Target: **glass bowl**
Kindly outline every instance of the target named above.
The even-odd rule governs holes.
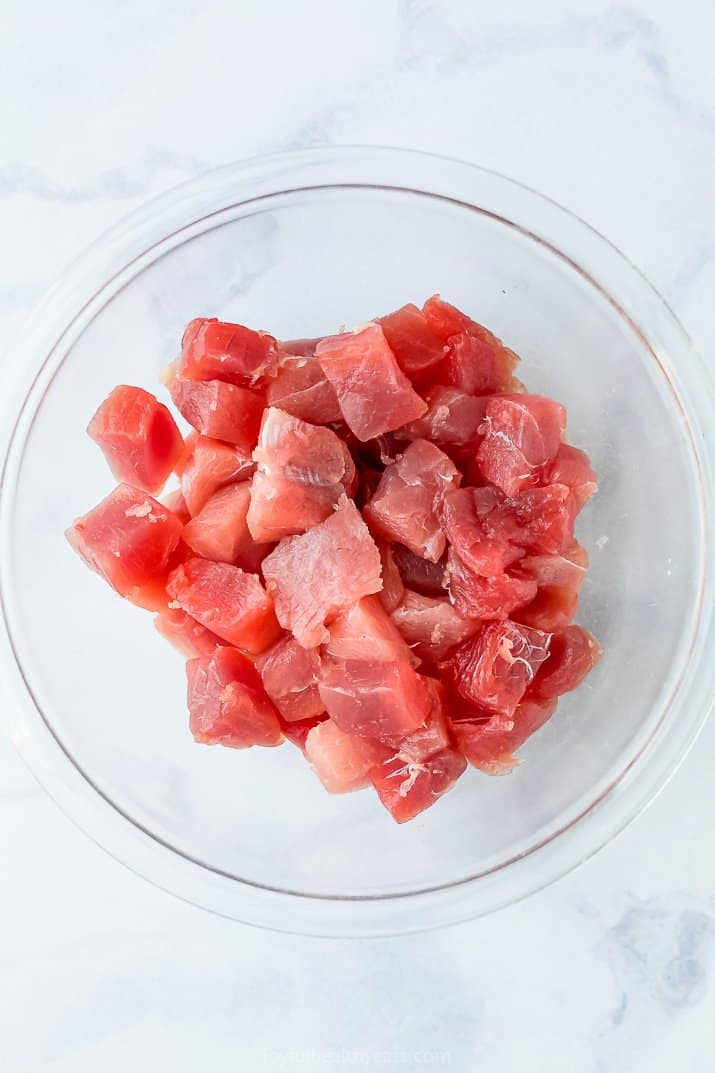
[[[278,155],[225,167],[169,192],[128,217],[86,252],[46,297],[10,358],[25,381],[22,401],[4,397],[9,445],[2,481],[0,559],[4,627],[0,654],[5,716],[22,755],[61,808],[116,858],[176,895],[242,922],[311,934],[370,935],[425,929],[486,913],[541,887],[592,854],[628,823],[666,782],[696,736],[713,698],[713,429],[715,411],[710,377],[677,321],[643,277],[603,238],[558,205],[499,175],[453,160],[388,149],[331,148]],[[522,749],[524,765],[505,779],[468,772],[454,791],[411,824],[397,827],[371,793],[329,797],[295,749],[236,751],[196,746],[188,734],[182,661],[153,630],[151,616],[120,600],[74,556],[62,535],[69,522],[107,493],[112,483],[99,452],[83,433],[94,408],[118,381],[158,390],[160,369],[175,356],[184,323],[202,313],[265,327],[283,338],[322,335],[438,291],[487,325],[523,358],[520,374],[531,390],[551,395],[568,405],[570,440],[589,452],[600,477],[600,492],[580,518],[578,535],[593,559],[579,617],[601,640],[606,656],[583,689],[563,699],[555,718]]]

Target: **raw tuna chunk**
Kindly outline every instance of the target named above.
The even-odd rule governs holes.
[[[568,444],[562,443],[559,447],[558,452],[547,470],[546,477],[547,482],[553,484],[562,484],[569,487],[575,500],[578,512],[582,509],[586,502],[598,489],[596,477],[587,455],[582,451]]]
[[[277,359],[277,344],[275,339],[266,333],[254,331],[241,325],[221,322],[214,318],[199,318],[189,323],[183,337],[179,371],[182,378],[204,381],[219,380],[242,386],[252,385],[274,366]]]
[[[431,704],[429,713],[423,725],[405,736],[384,739],[386,744],[405,761],[419,763],[451,746],[452,742],[449,725],[445,713],[446,691],[443,685],[434,679],[423,676],[422,681],[430,696]]]
[[[525,489],[538,483],[544,469],[555,457],[559,449],[566,422],[566,413],[561,405],[548,399],[532,395],[510,395],[488,400],[483,428],[484,438],[477,452],[477,462],[484,477],[499,488],[508,496],[514,496]]]
[[[445,668],[459,694],[485,715],[498,714],[510,718],[525,692],[549,654],[550,634],[508,621],[488,623],[478,634],[466,641],[455,650]]]
[[[447,345],[448,353],[437,378],[472,395],[484,395],[511,390],[513,372],[519,360],[516,354],[504,346],[496,336],[454,307],[443,301],[437,296],[433,296],[423,305],[423,311],[429,324]]]
[[[154,624],[157,631],[188,659],[211,654],[217,647],[225,645],[222,639],[207,629],[181,609],[166,607],[154,618]]]
[[[445,494],[458,487],[461,477],[453,462],[439,448],[425,440],[416,440],[408,446],[404,453],[396,462],[385,469],[375,494],[365,510],[366,517],[373,528],[383,536],[400,542],[416,554],[437,563],[445,551],[446,540],[439,521],[439,514]]]
[[[383,542],[379,547],[382,566],[382,572],[383,588],[379,595],[382,605],[389,614],[400,604],[406,592],[394,555],[392,545]]]
[[[88,434],[101,448],[116,479],[152,493],[159,492],[182,455],[183,440],[170,411],[151,394],[138,387],[118,386],[108,397],[95,414],[88,427]]]
[[[534,600],[526,606],[512,612],[512,617],[517,621],[526,625],[549,632],[553,632],[566,626],[574,620],[578,610],[578,595],[570,590],[553,586],[540,587]]]
[[[422,679],[407,662],[383,662],[376,660],[338,660],[327,658],[323,661],[319,691],[326,709],[336,724],[347,733],[377,738],[404,736],[420,727],[428,718],[432,705],[432,698]]]
[[[307,758],[324,787],[331,793],[343,793],[357,790],[370,784],[369,772],[391,755],[391,750],[379,742],[342,731],[332,720],[328,719],[309,731],[305,744],[305,751]]]
[[[250,500],[250,485],[248,480],[226,486],[215,493],[201,510],[184,528],[183,540],[198,556],[215,561],[232,563],[255,573],[262,561],[272,548],[272,544],[256,544],[253,540],[246,521]]]
[[[400,544],[393,544],[393,556],[405,587],[427,596],[440,596],[445,594],[446,555],[435,564],[415,554]]]
[[[438,444],[446,450],[459,456],[466,451],[474,451],[482,439],[480,429],[484,421],[488,399],[471,396],[457,388],[441,385],[435,385],[427,390],[424,395],[428,408],[424,415],[398,431],[399,436],[411,439],[422,438]]]
[[[287,358],[296,357],[310,357],[314,356],[317,345],[321,340],[319,336],[314,338],[301,338],[289,340],[283,340],[278,343],[279,355],[279,361],[281,362]]]
[[[253,654],[260,654],[275,640],[280,632],[270,596],[266,593],[258,577],[239,568],[222,562],[211,562],[198,558],[190,558],[171,573],[166,588],[174,603],[228,643]]]
[[[454,724],[453,731],[460,750],[472,765],[487,774],[500,775],[509,773],[520,762],[514,754],[528,738],[545,724],[556,710],[556,701],[525,698],[517,707],[511,718],[496,714],[489,719],[476,723],[460,722]]]
[[[539,586],[537,594],[531,603],[514,614],[515,619],[527,625],[552,632],[562,628],[570,623],[576,615],[578,607],[578,595],[583,582],[588,564],[587,552],[574,540],[562,555],[540,555],[524,557],[519,564],[519,572],[534,578]]]
[[[267,385],[267,401],[269,405],[279,407],[285,412],[314,424],[323,425],[341,421],[342,414],[335,391],[325,375],[317,360],[311,356],[287,356],[282,358],[275,376]]]
[[[162,504],[178,518],[184,526],[190,519],[190,514],[182,492],[178,489],[162,497]]]
[[[427,405],[414,390],[399,366],[379,324],[370,324],[360,330],[324,339],[317,347],[316,355],[326,376],[335,389],[343,416],[350,429],[359,440],[366,441],[416,419],[426,411]]]
[[[355,467],[348,448],[332,430],[307,423],[272,406],[265,412],[258,444],[253,454],[258,467],[251,486],[251,499],[247,520],[249,529],[255,540],[268,541],[303,532],[330,517],[343,495],[352,493],[355,476]]]
[[[308,734],[314,727],[319,725],[324,722],[329,718],[325,714],[308,719],[295,721],[288,721],[282,720],[281,725],[285,738],[304,752]]]
[[[533,688],[534,695],[543,698],[557,697],[578,687],[601,658],[603,650],[591,634],[580,626],[572,625],[556,632],[552,639],[548,659],[537,675]]]
[[[408,645],[395,624],[388,614],[377,596],[367,596],[339,615],[331,622],[329,629],[330,636],[325,648],[326,654],[337,659],[392,661],[405,660],[414,666],[420,663],[419,659]]]
[[[188,510],[192,516],[198,514],[214,493],[221,488],[231,483],[248,479],[256,469],[251,454],[232,445],[193,433],[186,439],[184,456],[177,467],[181,482],[181,488]]]
[[[578,594],[584,581],[589,563],[588,554],[584,547],[574,540],[559,554],[526,556],[519,561],[519,569],[533,576],[539,586],[551,586],[571,589]]]
[[[305,647],[314,647],[328,640],[327,623],[362,597],[379,591],[382,587],[380,554],[361,516],[353,503],[345,498],[339,509],[323,522],[302,535],[285,538],[263,562],[262,567],[268,591],[274,598],[278,620],[284,628],[292,631],[299,643]]]
[[[77,519],[67,534],[68,541],[90,568],[97,572],[121,595],[143,604],[142,595],[145,587],[163,589],[163,580],[181,538],[182,523],[172,512],[148,494],[126,484],[120,484],[112,493],[86,515]]]
[[[506,498],[496,489],[488,487],[474,489],[474,497],[477,514],[481,521],[484,533],[491,538],[510,542],[535,553],[559,554],[572,543],[575,515],[575,501],[566,485],[550,485],[543,488],[530,489],[513,498]]]
[[[453,749],[449,748],[419,763],[404,760],[398,756],[374,768],[371,773],[371,780],[382,803],[399,824],[410,820],[432,805],[451,788],[467,767],[467,763],[463,756]]]
[[[517,608],[527,606],[537,595],[537,584],[532,578],[506,574],[490,577],[477,574],[468,568],[451,547],[447,559],[446,581],[449,597],[457,611],[465,618],[506,619]]]
[[[378,322],[381,326],[390,347],[400,367],[410,380],[418,381],[429,373],[444,358],[446,346],[437,332],[431,327],[422,311],[413,304],[409,303],[389,315],[379,318]]]
[[[190,715],[190,728],[195,740],[200,743],[222,745],[240,749],[255,745],[274,746],[281,744],[283,737],[276,710],[263,689],[260,677],[251,662],[237,650],[222,646],[211,654],[187,662],[188,704]]]
[[[504,539],[488,536],[477,510],[477,489],[463,488],[447,493],[441,506],[440,517],[445,536],[460,559],[470,571],[485,577],[497,577],[503,575],[506,569],[524,553]]]
[[[252,451],[256,443],[265,404],[264,398],[254,391],[221,381],[197,381],[177,378],[169,385],[173,401],[185,419],[202,435],[234,444],[246,453]]]
[[[261,675],[265,689],[285,721],[292,722],[310,719],[324,712],[325,708],[320,697],[317,684],[320,664],[317,650],[302,648],[294,638],[286,636],[282,638],[258,660],[256,665]]]
[[[407,590],[402,602],[392,613],[393,621],[408,644],[421,659],[428,661],[442,660],[458,644],[474,634],[482,625],[479,619],[466,619],[461,616],[446,597],[429,597]]]

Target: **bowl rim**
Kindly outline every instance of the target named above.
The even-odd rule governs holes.
[[[253,157],[206,172],[144,203],[100,236],[62,274],[30,316],[26,334],[14,352],[17,365],[31,374],[7,400],[8,432],[0,442],[4,458],[0,483],[0,606],[2,613],[0,676],[12,740],[32,773],[64,812],[99,845],[133,871],[188,902],[232,918],[276,930],[317,935],[383,935],[425,930],[481,915],[522,899],[563,875],[594,854],[640,814],[674,774],[702,728],[715,696],[715,669],[702,660],[713,634],[713,577],[705,570],[694,652],[701,674],[676,683],[671,701],[678,697],[689,718],[674,721],[672,702],[628,764],[585,810],[543,840],[485,873],[417,891],[367,895],[322,895],[269,888],[219,871],[184,854],[141,827],[103,793],[73,759],[46,719],[28,681],[14,640],[7,591],[10,508],[24,445],[39,404],[52,381],[52,356],[90,312],[102,294],[115,293],[141,270],[142,259],[204,218],[196,215],[196,206],[220,203],[216,215],[228,209],[224,199],[230,194],[233,206],[289,192],[312,190],[316,176],[322,175],[321,186],[371,186],[444,197],[513,226],[563,259],[600,291],[645,342],[669,383],[687,421],[700,478],[703,560],[715,550],[710,503],[715,465],[713,437],[705,435],[715,410],[715,393],[710,373],[672,310],[642,273],[608,240],[578,216],[533,189],[492,170],[465,161],[409,149],[366,146],[324,146]],[[527,227],[532,212],[548,221]],[[451,198],[430,188],[437,184],[452,190]],[[602,281],[616,279],[618,298]],[[398,178],[408,175],[410,186],[394,186]],[[98,262],[102,265],[103,282],[97,286]],[[493,210],[502,203],[510,216]],[[551,229],[560,236],[558,244],[550,239]]]

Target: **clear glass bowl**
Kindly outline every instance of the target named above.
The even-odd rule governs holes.
[[[102,238],[75,263],[38,309],[10,359],[26,380],[22,403],[5,398],[7,428],[15,422],[2,481],[0,560],[5,631],[0,650],[5,716],[22,755],[62,808],[116,858],[173,893],[216,912],[258,925],[314,934],[367,935],[425,929],[489,912],[548,883],[593,853],[634,817],[670,777],[703,723],[714,693],[713,628],[713,392],[708,374],[671,312],[638,272],[604,239],[556,204],[498,175],[452,160],[387,149],[339,148],[278,155],[217,170],[148,204]],[[606,656],[585,687],[563,700],[553,721],[523,749],[524,766],[507,778],[491,779],[471,770],[444,800],[408,826],[397,827],[371,794],[328,797],[295,749],[235,751],[195,746],[187,730],[182,661],[152,629],[151,617],[119,599],[73,555],[62,536],[67,523],[110,489],[110,474],[83,429],[97,404],[118,381],[157,389],[160,368],[175,355],[184,323],[198,314],[215,314],[293,337],[326,333],[436,292],[463,307],[520,353],[528,389],[553,395],[568,406],[571,441],[590,451],[602,488],[583,514],[578,533],[593,558],[579,618],[601,639]]]

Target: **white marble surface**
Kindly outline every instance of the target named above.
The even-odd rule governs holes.
[[[706,356],[715,360],[712,290],[715,283],[715,84],[711,62],[715,15],[711,0],[645,0],[613,5],[586,0],[504,0],[499,4],[418,0],[238,0],[234,3],[130,0],[122,4],[3,0],[0,39],[0,324],[6,342],[48,283],[86,243],[145,198],[214,165],[272,149],[329,142],[401,144],[466,157],[520,178],[585,216],[626,251],[670,300]],[[154,889],[107,857],[69,823],[36,785],[4,737],[0,737],[0,1068],[11,1073],[123,1073],[127,1070],[239,1070],[436,1068],[497,1073],[660,1073],[713,1071],[712,1013],[715,996],[715,861],[712,852],[714,722],[687,761],[648,813],[598,857],[545,892],[491,918],[440,933],[381,942],[327,942],[265,934],[204,914]],[[1,373],[13,371],[10,347]]]

